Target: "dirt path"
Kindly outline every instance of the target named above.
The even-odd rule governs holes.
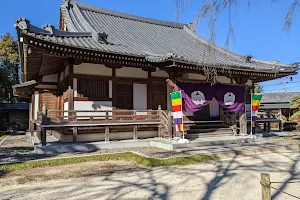
[[[0,179],[0,199],[114,199],[204,199],[229,199],[233,200],[260,199],[260,173],[265,172],[270,173],[271,177],[271,181],[279,181],[284,183],[272,184],[273,187],[280,188],[287,192],[300,197],[300,183],[292,183],[288,184],[284,182],[295,180],[300,180],[300,156],[299,151],[291,153],[274,153],[263,155],[250,155],[231,158],[213,163],[209,163],[185,166],[177,166],[165,168],[159,168],[149,169],[140,167],[133,163],[125,161],[93,162],[39,169],[35,169],[10,173]],[[272,190],[273,199],[294,199],[284,194]]]

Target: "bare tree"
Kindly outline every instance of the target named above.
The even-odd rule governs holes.
[[[229,22],[225,46],[226,45],[228,47],[230,40],[234,40],[234,29],[231,21],[232,15],[232,11],[236,9],[240,4],[248,4],[248,8],[252,4],[253,0],[197,0],[201,1],[201,5],[197,14],[193,22],[195,26],[198,25],[199,20],[202,19],[207,20],[210,30],[210,39],[209,37],[210,42],[214,43],[215,39],[215,25],[220,15],[224,10],[228,9],[228,24]],[[284,0],[286,4],[290,5],[283,23],[283,30],[288,31],[290,30],[294,22],[294,16],[296,11],[299,6],[300,0]],[[191,4],[193,0],[175,0],[176,16],[179,17],[183,12],[185,3]],[[271,4],[281,0],[269,0]]]

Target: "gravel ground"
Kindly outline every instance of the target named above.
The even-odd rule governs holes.
[[[66,153],[51,155],[41,155],[33,153],[33,146],[31,140],[24,135],[10,135],[6,140],[0,147],[0,164],[11,162],[24,161],[48,158],[63,157],[67,157],[77,155],[91,155],[109,153],[124,152],[133,151],[150,157],[157,158],[164,158],[180,156],[185,156],[189,154],[173,152],[163,149],[152,147],[140,147],[134,148],[112,149],[100,150],[92,152],[80,152]]]
[[[268,137],[266,138],[267,142],[278,144],[284,144],[282,145],[287,144],[285,145],[290,144],[300,144],[300,140],[296,140],[294,139],[300,138],[300,135],[296,136],[282,137]]]
[[[139,153],[150,157],[157,158],[164,158],[184,156],[188,156],[188,153],[180,152],[175,152],[153,147],[140,147],[134,148],[112,149],[100,150],[92,152],[81,152],[65,153],[53,155],[41,155],[33,153],[33,145],[30,139],[24,135],[9,135],[5,142],[0,146],[0,164],[11,162],[24,161],[40,159],[46,158],[67,157],[77,155],[91,155],[109,153],[126,152],[131,151]],[[300,141],[291,139],[292,138],[299,138],[299,136],[294,136],[292,137],[271,137],[267,138],[267,142],[278,144],[286,145],[291,144],[300,144]]]
[[[74,200],[81,199],[109,199],[113,200],[132,199],[164,199],[179,200],[183,199],[220,200],[226,199],[235,200],[248,200],[261,199],[261,192],[260,177],[261,173],[269,173],[272,181],[281,183],[272,183],[271,187],[278,188],[287,193],[295,196],[300,197],[299,183],[300,177],[300,155],[298,151],[291,153],[273,153],[269,154],[240,156],[214,162],[183,166],[179,166],[152,168],[144,168],[137,166],[133,163],[129,163],[116,161],[82,163],[78,164],[37,169],[9,173],[0,179],[0,199],[14,199],[18,200],[25,199],[70,199]],[[271,189],[272,199],[280,200],[297,199]],[[288,183],[292,181],[296,183]]]

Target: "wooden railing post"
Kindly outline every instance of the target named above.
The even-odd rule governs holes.
[[[169,139],[172,139],[172,116],[168,115],[168,129]]]
[[[105,126],[105,142],[109,142],[109,126]]]
[[[137,120],[137,115],[135,114],[137,114],[135,109],[133,112],[133,120]]]
[[[108,121],[109,119],[109,113],[110,112],[106,111],[106,115],[105,120]]]
[[[133,132],[133,140],[137,140],[137,125],[134,125]]]
[[[265,173],[262,173],[261,176],[261,182],[262,196],[262,200],[271,200],[271,196],[270,181],[270,175]]]
[[[43,125],[47,124],[47,111],[46,104],[43,104],[42,111],[42,118],[41,125]],[[46,129],[43,127],[41,127],[41,140],[42,146],[46,146]]]
[[[76,142],[77,140],[78,127],[73,127],[73,142]]]

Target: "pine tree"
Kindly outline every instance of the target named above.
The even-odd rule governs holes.
[[[6,35],[0,36],[0,102],[7,103],[13,103],[17,101],[17,99],[13,96],[13,92],[12,85],[20,83],[19,82],[19,66],[18,47],[17,43],[9,33],[4,34]]]

